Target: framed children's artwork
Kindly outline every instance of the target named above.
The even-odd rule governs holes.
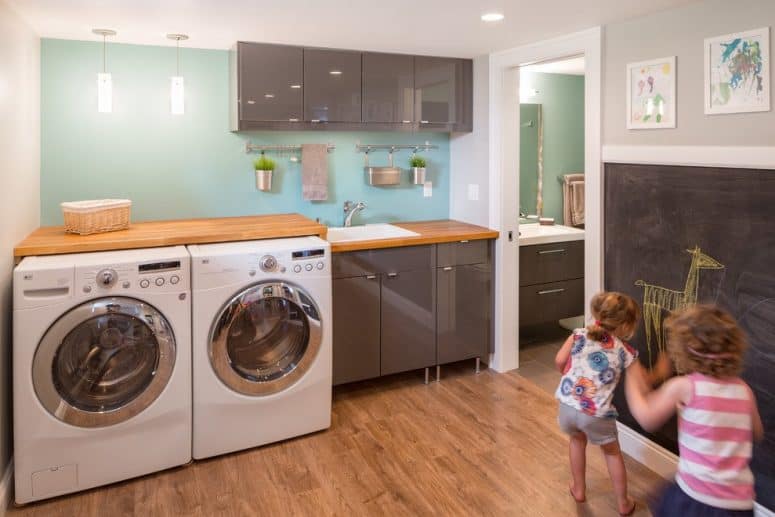
[[[754,30],[705,39],[704,46],[705,59],[704,84],[705,114],[721,114],[770,111],[770,58],[769,27]]]
[[[676,56],[627,64],[627,129],[660,129],[676,127]]]

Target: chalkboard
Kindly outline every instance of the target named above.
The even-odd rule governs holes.
[[[661,320],[672,306],[682,302],[716,303],[735,316],[748,335],[750,346],[747,352],[743,377],[755,393],[765,428],[765,441],[755,445],[752,466],[755,475],[758,503],[775,509],[775,171],[742,169],[647,165],[605,164],[605,289],[626,292],[645,306],[645,315],[631,344],[637,348],[644,364],[655,358],[661,335],[659,331]],[[620,386],[615,400],[622,422],[677,453],[675,420],[653,435],[644,432],[630,415]]]

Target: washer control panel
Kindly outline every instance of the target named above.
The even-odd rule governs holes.
[[[82,294],[99,294],[103,295],[108,293],[119,295],[123,292],[134,291],[178,291],[182,289],[187,289],[189,273],[188,265],[179,260],[172,260],[168,261],[152,262],[136,264],[119,264],[107,265],[97,268],[90,267],[78,268],[77,280],[80,284],[79,289]]]

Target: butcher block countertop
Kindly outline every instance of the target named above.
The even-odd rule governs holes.
[[[412,236],[373,240],[346,241],[331,244],[332,253],[352,251],[431,244],[469,240],[496,239],[500,234],[496,231],[483,227],[453,220],[436,220],[430,221],[395,223],[391,224],[419,234],[420,235]]]
[[[305,236],[317,236],[325,238],[327,231],[327,227],[299,214],[278,214],[269,215],[203,219],[190,219],[132,223],[128,229],[84,236],[65,233],[62,227],[42,227],[36,230],[15,247],[14,254],[17,260],[25,256],[118,250],[178,245],[211,243]]]

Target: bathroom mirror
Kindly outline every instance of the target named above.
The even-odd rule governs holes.
[[[520,108],[520,179],[520,223],[537,222],[537,217],[543,216],[543,129],[542,104],[521,103]]]

